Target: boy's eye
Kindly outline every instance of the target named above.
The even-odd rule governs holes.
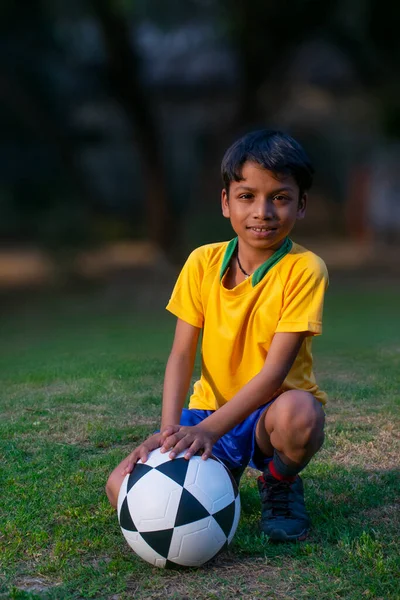
[[[241,199],[250,199],[254,196],[250,193],[244,193],[246,194],[242,194],[238,197]]]
[[[288,202],[290,199],[286,196],[282,195],[278,195],[274,197],[274,201],[275,200],[281,203]]]

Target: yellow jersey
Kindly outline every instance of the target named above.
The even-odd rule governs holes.
[[[312,336],[322,334],[322,317],[324,296],[328,281],[328,273],[324,262],[317,255],[288,239],[281,248],[249,277],[230,290],[224,286],[224,278],[237,246],[237,237],[229,242],[215,243],[196,248],[189,256],[177,280],[167,308],[172,314],[195,327],[202,328],[202,366],[200,379],[196,382],[190,399],[189,408],[216,410],[228,401],[261,370],[265,362],[274,334],[278,332],[304,332],[308,333],[289,372],[278,393],[293,389],[309,391],[322,403],[326,403],[326,394],[318,388],[313,372],[313,362],[311,350]]]

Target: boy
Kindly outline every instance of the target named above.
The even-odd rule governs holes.
[[[237,237],[229,242],[208,244],[193,251],[182,269],[167,307],[177,318],[175,335],[165,374],[160,432],[151,436],[130,454],[111,474],[105,489],[110,501],[115,507],[122,480],[139,459],[146,461],[149,452],[158,447],[172,458],[184,450],[187,459],[199,451],[205,460],[213,453],[225,463],[238,481],[248,463],[264,472],[257,480],[262,504],[261,529],[273,541],[305,540],[310,523],[304,504],[303,486],[299,474],[323,443],[325,394],[318,388],[312,370],[311,340],[313,336],[321,333],[323,300],[328,278],[325,264],[316,255],[291,241],[289,236],[296,220],[304,217],[308,190],[312,183],[313,170],[303,149],[293,138],[281,132],[262,130],[247,134],[228,149],[222,161],[222,214],[229,219]],[[183,409],[191,378],[198,341],[202,331],[202,367],[200,380],[195,383],[188,409]]]

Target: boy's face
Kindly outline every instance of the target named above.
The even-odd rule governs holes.
[[[253,162],[247,162],[243,165],[242,174],[243,179],[238,182],[234,181],[230,183],[229,198],[226,190],[222,190],[222,211],[224,216],[230,219],[233,228],[243,245],[259,250],[269,250],[271,254],[280,247],[284,240],[290,233],[296,221],[304,217],[306,205],[306,194],[299,198],[299,188],[293,177],[281,177],[277,179],[275,175],[258,164]]]

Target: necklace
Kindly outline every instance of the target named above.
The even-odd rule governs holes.
[[[237,263],[239,267],[239,268],[244,275],[246,280],[247,279],[251,276],[249,275],[243,268],[240,262],[239,258],[238,253],[236,255]]]

